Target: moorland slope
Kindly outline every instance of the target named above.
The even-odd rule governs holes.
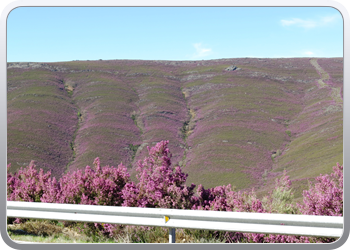
[[[115,166],[122,162],[135,174],[136,163],[147,155],[147,146],[152,146],[162,140],[169,140],[169,147],[173,155],[172,162],[183,167],[183,171],[189,174],[187,183],[203,184],[207,188],[230,183],[240,190],[254,187],[259,194],[264,194],[273,187],[275,178],[286,170],[296,190],[296,197],[300,197],[301,189],[307,189],[307,181],[321,174],[330,173],[336,162],[343,164],[343,58],[299,58],[277,59],[237,58],[203,61],[162,61],[116,60],[78,61],[51,63],[8,63],[7,78],[7,105],[8,117],[7,161],[12,164],[11,170],[15,171],[35,160],[38,167],[51,171],[53,176],[60,177],[63,173],[90,165],[96,157],[100,157],[101,164]]]

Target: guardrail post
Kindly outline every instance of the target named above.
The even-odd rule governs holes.
[[[169,228],[169,243],[175,243],[176,238],[175,240],[175,238],[176,228]]]

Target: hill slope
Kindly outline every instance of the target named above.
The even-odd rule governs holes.
[[[342,144],[343,122],[342,90],[343,84],[343,58],[311,59],[304,58],[278,59],[239,58],[203,61],[137,61],[133,60],[83,61],[52,63],[8,63],[8,163],[12,163],[12,171],[26,165],[32,160],[36,160],[39,167],[52,171],[53,175],[59,177],[66,171],[80,169],[92,164],[95,157],[100,157],[102,165],[118,165],[121,161],[134,173],[135,166],[147,153],[147,148],[162,140],[168,140],[174,163],[182,166],[189,175],[188,183],[202,184],[207,188],[230,183],[238,189],[256,188],[263,195],[274,185],[273,179],[286,169],[297,189],[297,198],[309,179],[331,171],[336,162],[342,164],[343,154]]]

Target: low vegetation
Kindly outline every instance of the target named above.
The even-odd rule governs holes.
[[[168,147],[168,141],[161,141],[152,148],[148,148],[149,156],[138,162],[137,175],[138,182],[130,181],[130,176],[125,166],[121,164],[116,168],[107,166],[101,168],[99,158],[95,159],[93,169],[87,165],[84,171],[79,170],[65,174],[59,181],[51,177],[51,172],[44,173],[41,168],[38,172],[33,162],[29,166],[14,173],[7,172],[7,199],[21,201],[119,206],[185,209],[266,213],[278,213],[343,216],[343,167],[338,164],[333,168],[333,174],[317,176],[315,184],[310,184],[309,189],[303,192],[303,203],[293,203],[293,192],[290,179],[285,170],[281,178],[276,179],[275,187],[270,194],[260,200],[253,190],[246,192],[236,191],[229,185],[206,189],[201,185],[186,185],[187,174],[182,171],[181,167],[172,165],[171,160],[172,155]],[[25,233],[49,237],[52,242],[61,237],[71,236],[73,242],[84,238],[86,242],[167,242],[168,232],[166,228],[143,227],[111,224],[90,223],[33,221],[33,220],[8,218],[8,232],[15,240],[20,229]],[[254,242],[281,243],[307,243],[312,242],[325,243],[334,242],[337,238],[326,238],[231,232],[225,232],[187,229],[177,231],[179,242],[222,243]]]

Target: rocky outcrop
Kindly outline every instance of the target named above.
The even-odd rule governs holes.
[[[240,70],[240,68],[238,68],[234,65],[232,65],[228,67],[224,70],[227,71],[229,71]]]

